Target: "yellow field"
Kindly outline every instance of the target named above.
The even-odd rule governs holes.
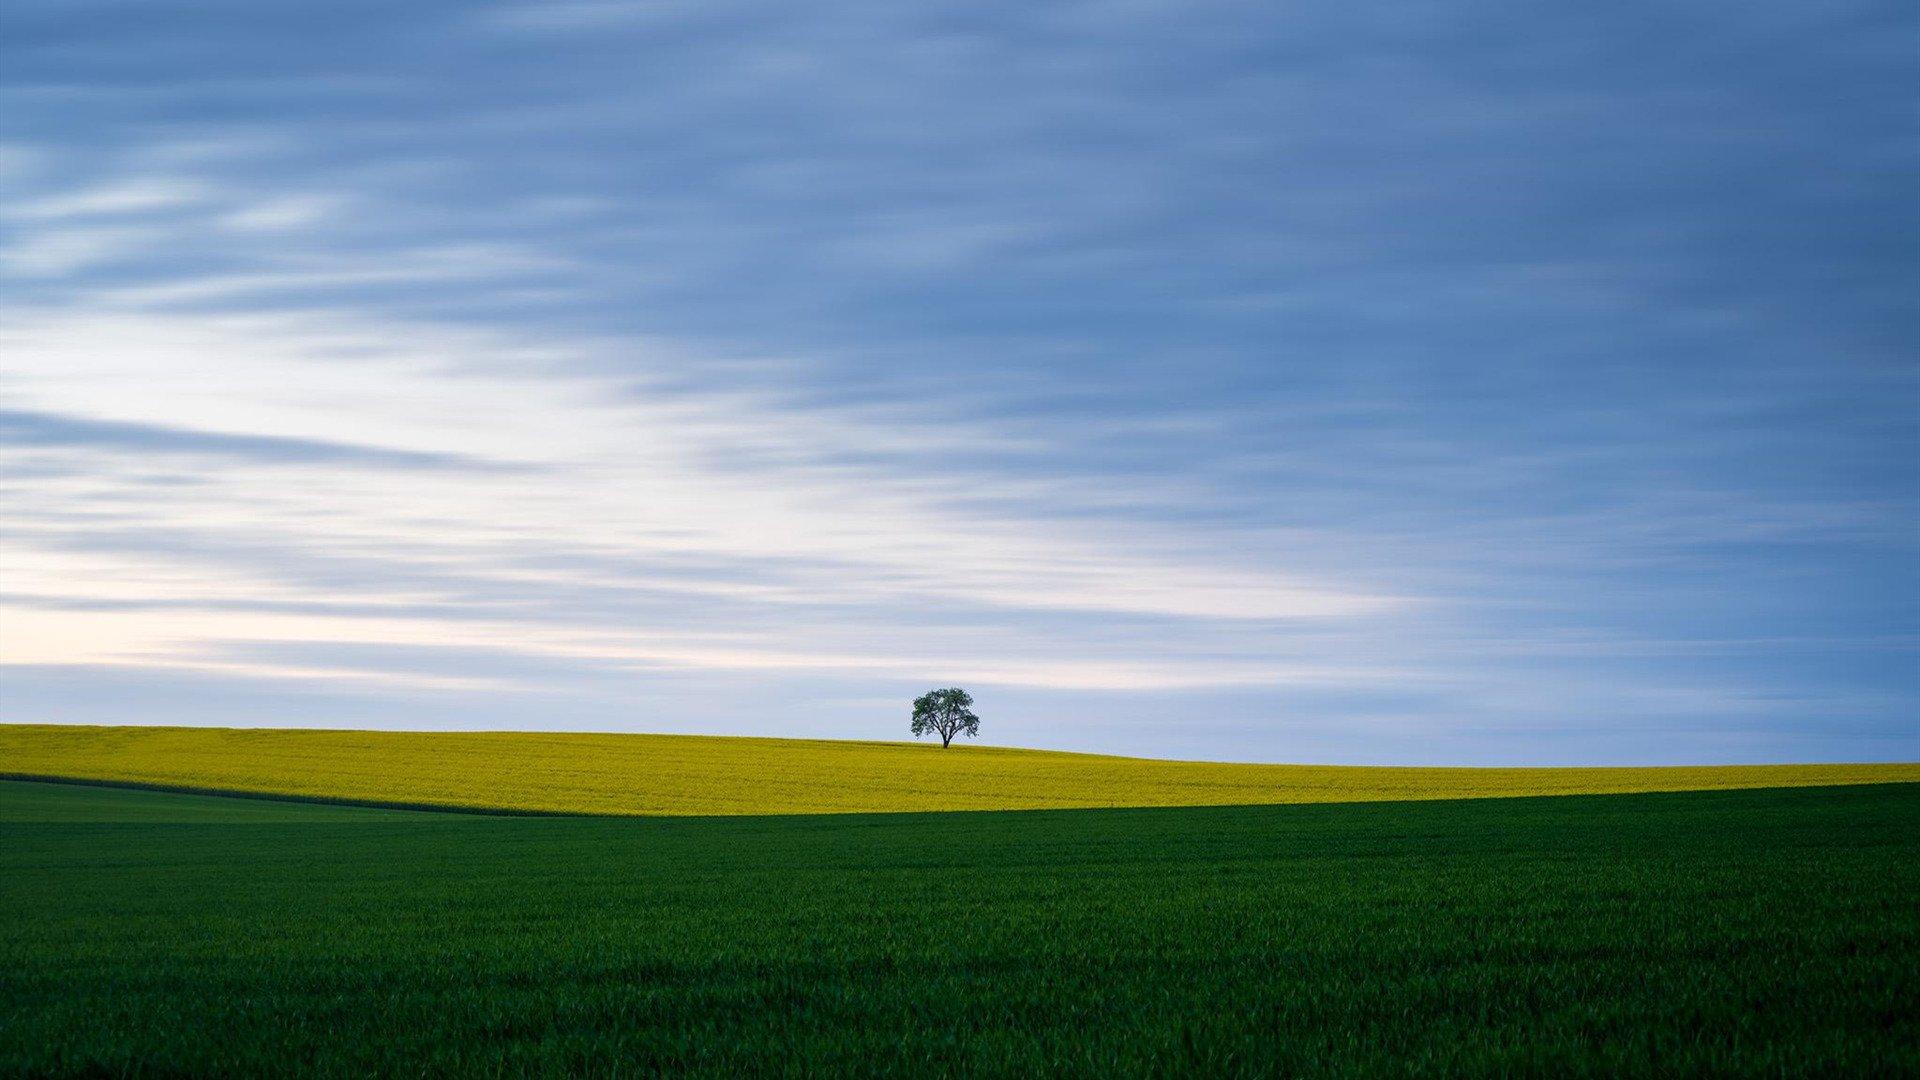
[[[1461,798],[1920,781],[1920,764],[1514,769],[1355,767],[1197,763],[958,745],[948,750],[924,744],[657,735],[522,733],[437,733],[316,730],[0,725],[0,774],[130,782],[204,789],[427,805],[612,814],[700,815],[1248,804]]]

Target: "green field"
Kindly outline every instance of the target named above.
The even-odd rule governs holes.
[[[0,783],[0,1075],[399,1075],[888,1073],[901,1076],[1165,1073],[1358,1075],[1424,1073],[1853,1075],[1920,1073],[1920,785],[1347,805],[712,818],[505,817],[396,811],[31,783]]]

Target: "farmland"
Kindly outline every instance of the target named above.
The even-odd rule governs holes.
[[[677,818],[491,817],[6,781],[0,796],[0,1074],[612,1074],[665,1070],[719,1076],[833,1072],[1091,1076],[1151,1072],[1339,1075],[1484,1072],[1539,1074],[1879,1074],[1920,1071],[1920,785],[1365,804],[927,814]]]
[[[1785,765],[1652,768],[1390,768],[1182,762],[963,745],[946,750],[927,744],[657,735],[487,732],[432,733],[319,730],[0,725],[0,774],[17,777],[72,778],[196,790],[274,794],[381,804],[603,814],[737,815],[1276,804],[1635,792],[1920,781],[1920,765]]]

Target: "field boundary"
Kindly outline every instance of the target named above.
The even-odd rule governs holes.
[[[132,780],[90,778],[0,771],[0,780],[139,790],[173,794],[194,795],[418,812],[453,813],[495,817],[583,818],[607,818],[649,816],[671,817],[687,815],[641,815],[481,806],[289,793],[281,793]]]

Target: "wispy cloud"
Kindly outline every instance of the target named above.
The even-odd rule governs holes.
[[[0,457],[34,470],[0,495],[16,521],[9,625],[34,644],[0,653],[14,665],[125,665],[299,680],[322,676],[325,666],[234,659],[232,642],[449,646],[635,670],[767,671],[1085,689],[1174,688],[1352,677],[1350,665],[1265,657],[1256,646],[1186,657],[1165,642],[1124,648],[1057,640],[1048,619],[1102,612],[1162,621],[1313,622],[1389,611],[1406,600],[1216,552],[1198,554],[1185,530],[1075,520],[1068,490],[984,467],[956,472],[939,455],[1003,443],[1037,455],[1070,445],[920,402],[811,403],[778,385],[699,387],[697,356],[628,339],[530,338],[439,321],[387,318],[347,308],[179,309],[182,293],[114,283],[56,305],[7,312],[0,339],[10,363],[0,402]],[[302,567],[351,559],[361,588],[322,605]],[[724,608],[742,621],[721,628],[687,612],[688,603]],[[337,677],[404,683],[405,673],[346,668]],[[1000,627],[996,635],[951,634],[954,616]],[[844,626],[887,625],[885,644]],[[446,673],[426,672],[422,686],[454,686]],[[582,598],[623,597],[617,610]]]
[[[489,467],[489,463],[459,456],[391,450],[375,446],[254,434],[234,434],[149,424],[103,421],[46,413],[0,409],[0,445],[18,447],[92,449],[137,455],[191,454],[279,463],[355,462],[401,468],[464,468]]]

